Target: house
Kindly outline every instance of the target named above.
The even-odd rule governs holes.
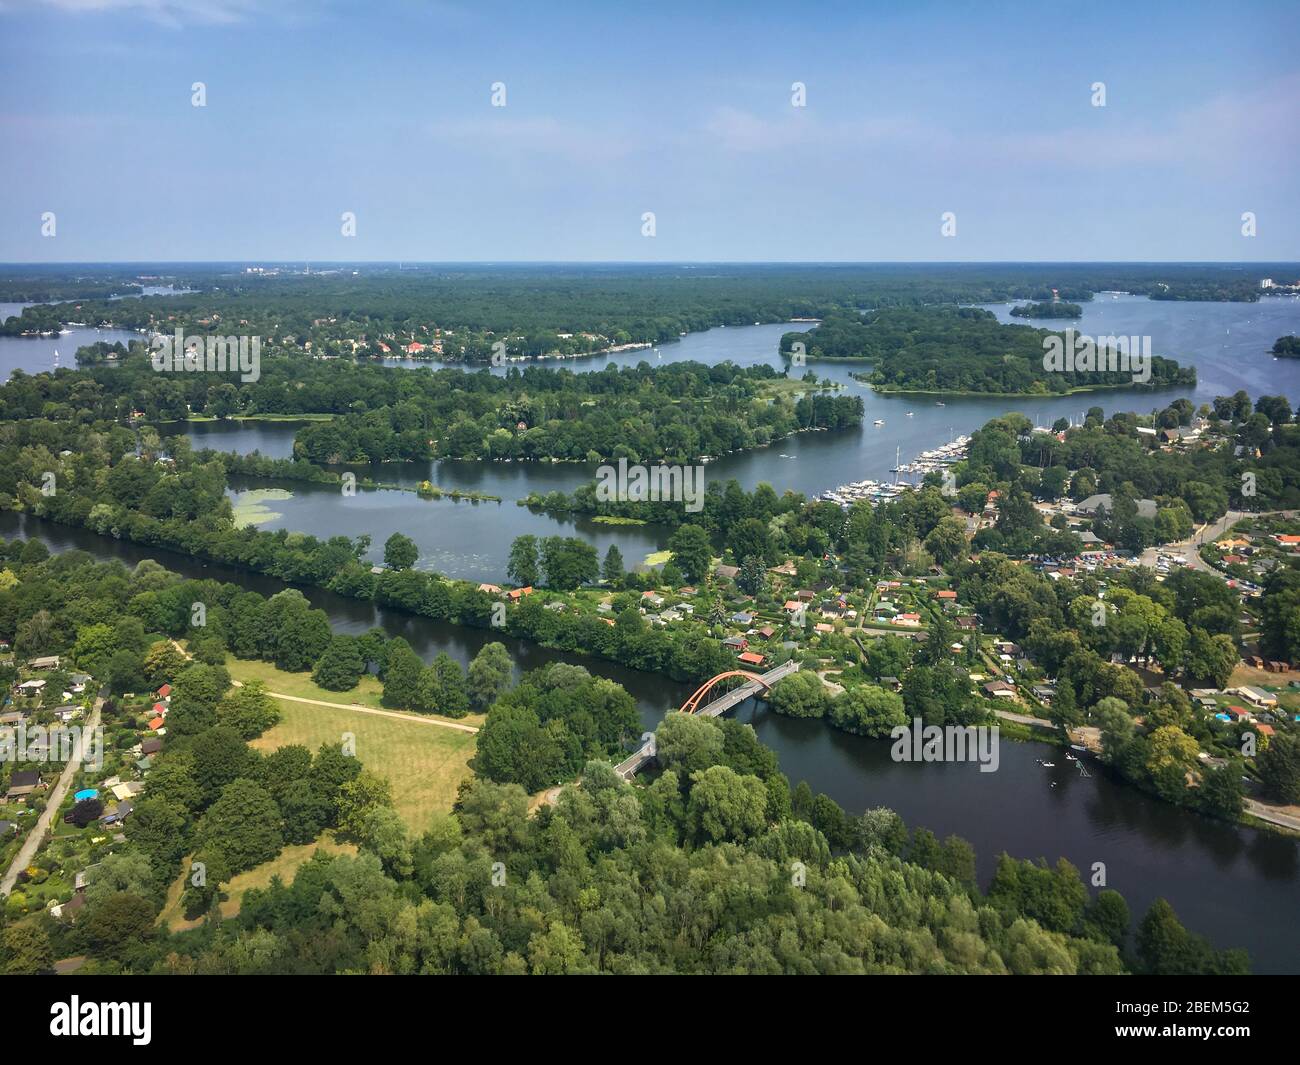
[[[814,631],[821,634],[827,634],[835,632],[832,624],[823,622],[821,623],[817,623],[814,627]]]
[[[716,576],[722,579],[733,580],[737,577],[740,571],[738,567],[720,564],[715,567],[714,572]]]
[[[514,589],[507,593],[507,597],[513,602],[518,602],[524,597],[531,595],[534,592],[532,586],[527,586],[522,588]]]
[[[652,590],[648,590],[642,593],[642,606],[649,606],[657,609],[663,606],[665,601],[664,597]]]
[[[1270,538],[1279,546],[1289,550],[1294,550],[1300,547],[1300,535],[1284,534],[1275,534]]]
[[[756,666],[761,666],[765,660],[765,656],[759,653],[746,651],[741,653],[738,657],[738,661],[746,665]]]
[[[756,630],[756,635],[765,639],[771,639],[776,634],[776,630],[772,626],[767,625]]]
[[[975,630],[977,626],[977,619],[973,616],[958,616],[956,619],[956,624],[959,629],[970,631]]]
[[[132,812],[133,806],[129,801],[121,801],[111,810],[102,815],[99,822],[104,825],[119,823],[124,820]]]
[[[163,702],[155,702],[153,705],[152,710],[155,716],[162,717],[164,718],[169,708]]]
[[[803,609],[803,604],[797,600],[789,600],[784,603],[783,608],[786,613],[792,615],[797,613]]]
[[[748,649],[749,644],[746,638],[737,635],[728,637],[722,641],[724,647],[736,651],[744,651]]]
[[[894,676],[884,676],[879,678],[881,686],[893,691],[900,691],[902,686],[900,679]]]
[[[1016,690],[1014,686],[1005,681],[999,680],[984,684],[982,689],[987,696],[995,698],[1014,698],[1016,694]]]
[[[796,598],[804,602],[811,602],[815,597],[815,593],[810,590],[800,590],[796,592]]]
[[[46,685],[46,681],[42,679],[34,679],[23,682],[16,686],[16,692],[21,695],[32,696],[38,695]]]
[[[1261,723],[1256,725],[1257,731],[1262,735],[1271,737],[1271,736],[1275,735],[1275,730],[1271,725]]]
[[[165,727],[165,719],[161,716],[157,716],[149,722],[147,727],[152,730],[161,734],[161,730]]]
[[[1243,686],[1236,689],[1237,693],[1258,706],[1277,707],[1277,699],[1275,695],[1261,688],[1250,686]]]
[[[12,711],[0,715],[0,726],[7,727],[17,726],[26,720],[26,716],[21,711]]]
[[[1046,703],[1050,703],[1055,696],[1056,690],[1054,686],[1047,684],[1038,684],[1031,687],[1032,695],[1041,702]]]
[[[34,792],[45,787],[38,770],[15,770],[11,775],[9,788],[5,799],[21,799]]]
[[[1226,713],[1231,719],[1239,722],[1245,722],[1253,720],[1253,715],[1247,710],[1241,706],[1233,705],[1226,708]]]
[[[55,655],[35,658],[29,661],[28,666],[33,669],[47,670],[58,669],[61,661],[60,656]]]
[[[942,602],[949,603],[955,603],[957,599],[957,592],[952,590],[941,590],[936,593],[936,598]]]
[[[895,624],[903,625],[911,627],[919,627],[921,619],[919,614],[915,613],[900,613],[893,619]]]
[[[747,612],[739,611],[732,614],[730,619],[733,624],[748,626],[754,621],[754,616]]]
[[[499,596],[503,593],[501,587],[494,584],[486,583],[480,583],[477,590],[495,596]]]

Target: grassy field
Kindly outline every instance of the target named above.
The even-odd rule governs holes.
[[[364,766],[390,780],[395,807],[414,833],[423,832],[433,813],[449,811],[460,782],[472,774],[467,765],[475,751],[475,735],[436,724],[427,716],[380,717],[345,708],[350,702],[379,709],[382,686],[372,677],[366,677],[358,688],[345,693],[327,691],[313,684],[308,673],[286,673],[267,662],[231,660],[227,664],[235,681],[262,680],[270,692],[346,705],[342,708],[276,700],[282,716],[279,724],[251,744],[259,750],[269,751],[285,745],[300,744],[314,752],[323,743],[338,744],[345,732],[356,736],[356,753]],[[471,715],[457,723],[481,725],[483,715]]]
[[[271,663],[258,660],[241,660],[228,657],[226,665],[233,679],[240,682],[261,680],[268,690],[297,697],[345,705],[355,704],[382,710],[382,684],[376,677],[368,674],[361,679],[357,687],[345,692],[330,691],[312,683],[310,672],[294,673],[280,670]],[[471,714],[463,718],[455,719],[457,723],[481,727],[485,718],[484,714]],[[428,715],[411,714],[417,719],[424,720]]]
[[[330,854],[355,854],[357,849],[354,845],[336,842],[328,831],[312,844],[285,847],[276,858],[234,877],[223,890],[228,897],[221,902],[220,909],[224,918],[238,914],[245,891],[254,888],[265,889],[277,874],[285,884],[291,882],[298,867],[310,859],[317,850]],[[185,858],[181,873],[169,888],[164,906],[157,921],[173,932],[195,927],[200,921],[188,921],[184,917],[181,905],[181,897],[187,882],[190,858]]]

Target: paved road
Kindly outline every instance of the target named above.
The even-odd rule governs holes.
[[[1260,819],[1276,825],[1300,832],[1300,818],[1282,812],[1253,799],[1247,798],[1245,802],[1245,808],[1248,813]]]
[[[1154,568],[1159,554],[1184,555],[1187,559],[1189,567],[1223,576],[1221,572],[1206,564],[1199,555],[1199,550],[1202,545],[1220,540],[1233,524],[1247,517],[1259,517],[1278,514],[1293,518],[1299,511],[1275,511],[1253,512],[1231,510],[1215,522],[1201,528],[1186,540],[1179,543],[1149,548],[1144,551],[1140,560],[1143,565]]]
[[[80,740],[74,749],[73,754],[53,788],[48,792],[46,806],[0,883],[0,896],[8,896],[14,887],[18,874],[32,863],[49,830],[53,817],[57,815],[61,803],[82,763],[83,744]],[[92,711],[86,721],[83,732],[91,732],[99,726],[101,709],[105,696],[101,693],[94,703]]]

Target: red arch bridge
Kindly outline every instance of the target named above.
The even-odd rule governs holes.
[[[718,716],[761,691],[769,690],[777,681],[799,669],[799,662],[791,660],[761,674],[739,670],[734,670],[721,673],[702,684],[682,705],[680,712],[712,717]],[[655,757],[654,741],[652,736],[644,742],[641,747],[616,767],[616,771],[625,779],[629,779]],[[721,682],[737,677],[746,677],[745,683],[707,701],[710,695]]]

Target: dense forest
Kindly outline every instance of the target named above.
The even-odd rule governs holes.
[[[674,363],[658,368],[647,363],[586,373],[532,366],[511,366],[503,376],[448,368],[421,372],[347,362],[267,358],[258,381],[241,381],[237,374],[156,372],[143,349],[99,344],[82,350],[87,361],[82,371],[32,377],[17,373],[0,390],[0,417],[8,419],[42,412],[59,419],[168,422],[199,416],[334,414],[336,418],[305,423],[295,439],[295,456],[318,463],[449,457],[528,460],[547,458],[595,461],[624,456],[635,462],[685,462],[765,445],[802,429],[854,427],[862,422],[863,400],[819,391],[791,397],[787,378],[771,367]],[[114,365],[101,365],[107,351],[120,356]]]
[[[86,876],[84,913],[72,924],[10,904],[0,926],[0,967],[16,976],[50,972],[55,958],[85,954],[84,974],[329,973],[947,973],[1245,973],[1244,951],[1219,951],[1182,927],[1168,903],[1158,899],[1134,929],[1128,906],[1113,889],[1090,893],[1074,866],[1001,857],[986,890],[977,884],[974,850],[955,835],[941,840],[883,808],[852,815],[802,782],[793,788],[748,725],[671,713],[657,729],[660,773],[639,785],[625,783],[599,758],[579,764],[582,782],[530,816],[525,787],[479,775],[463,784],[453,810],[412,831],[394,812],[388,781],[334,746],[284,746],[265,754],[245,744],[275,722],[265,693],[232,688],[218,654],[293,655],[319,623],[296,591],[264,599],[233,586],[183,580],[151,562],[97,564],[76,551],[53,559],[38,542],[0,544],[0,636],[97,668],[101,629],[110,629],[148,685],[174,680],[168,733],[119,844],[103,842]],[[555,664],[490,694],[499,736],[485,731],[478,750],[484,773],[508,777],[525,752],[519,731],[562,720],[617,736],[631,703],[621,688]],[[237,916],[169,934],[155,920],[187,855],[209,875],[182,892],[185,911],[198,917],[215,911],[230,876],[275,857],[287,844],[309,842],[325,829],[357,847],[355,855],[318,853],[290,878],[245,891]],[[189,663],[166,640],[146,645],[146,631],[192,636],[188,603],[212,602],[217,625]],[[226,648],[229,639],[250,637],[238,613],[250,608],[275,612],[286,622],[250,635],[286,644]],[[139,727],[110,700],[104,708],[116,742],[128,747]],[[389,675],[400,669],[393,639],[379,669]],[[331,647],[328,625],[314,637]],[[602,685],[603,702],[583,690]]]
[[[32,307],[0,324],[0,334],[51,332],[70,321],[169,332],[178,326],[257,334],[269,345],[332,356],[384,355],[410,343],[436,345],[447,360],[487,362],[499,342],[509,355],[576,354],[625,343],[659,343],[709,327],[818,318],[859,309],[1051,299],[1055,287],[1063,300],[1086,301],[1096,291],[1125,290],[1161,299],[1258,300],[1258,278],[1276,270],[1239,265],[1106,264],[670,265],[511,266],[358,264],[311,271],[288,265],[259,274],[238,267],[165,265],[141,273],[118,268],[79,268],[73,278],[53,268],[10,268],[0,272],[0,300],[59,299],[71,302]],[[145,279],[196,291],[113,301],[106,296],[133,291]]]
[[[867,379],[877,391],[899,391],[1044,395],[1098,387],[1192,387],[1196,380],[1196,370],[1155,354],[1150,360],[1150,380],[1138,385],[1128,371],[1065,369],[1045,369],[1045,342],[1054,334],[1025,326],[1001,324],[991,312],[971,307],[877,310],[858,317],[830,317],[809,333],[785,333],[780,348],[788,357],[802,343],[809,357],[864,359],[874,367]]]

